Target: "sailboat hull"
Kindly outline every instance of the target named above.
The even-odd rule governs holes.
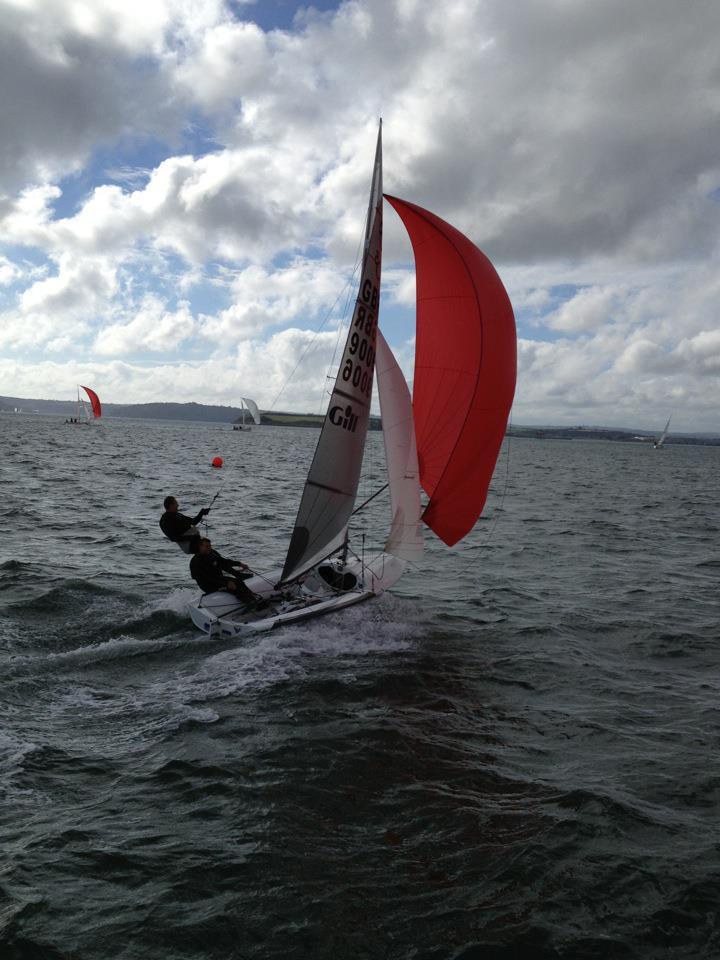
[[[250,610],[243,604],[239,604],[233,595],[224,590],[204,595],[189,608],[192,620],[197,628],[209,635],[230,638],[264,632],[289,624],[329,614],[376,597],[398,580],[406,566],[405,562],[387,554],[381,554],[366,563],[356,559],[344,565],[338,561],[322,563],[309,572],[302,582],[278,593],[274,587],[282,571],[273,571],[265,577],[254,577],[245,581],[249,588],[269,601],[269,606],[260,611]],[[340,585],[335,587],[320,575],[320,568],[332,571],[331,578]],[[341,585],[352,581],[353,585],[345,588]]]
[[[369,591],[359,593],[353,592],[348,595],[331,597],[327,600],[301,603],[294,608],[292,602],[283,603],[260,612],[245,614],[229,614],[223,617],[216,616],[205,606],[190,607],[191,617],[196,627],[210,635],[231,638],[265,632],[288,624],[321,616],[370,599],[377,595]]]

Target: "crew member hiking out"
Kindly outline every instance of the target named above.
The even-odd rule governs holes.
[[[160,528],[167,538],[176,543],[184,553],[191,554],[196,552],[200,539],[200,532],[195,525],[210,512],[208,508],[202,508],[193,519],[179,512],[177,500],[172,496],[167,496],[164,501],[165,511],[159,522]]]
[[[242,581],[243,573],[238,574],[237,570],[248,571],[248,567],[240,561],[226,559],[213,549],[209,538],[201,538],[195,555],[190,562],[190,574],[204,593],[210,593],[225,589],[237,596],[240,601],[254,605],[255,609],[261,609],[268,605],[267,601],[253,593]]]

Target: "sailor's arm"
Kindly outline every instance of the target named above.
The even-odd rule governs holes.
[[[245,564],[238,560],[234,560],[222,557],[219,557],[219,565],[221,569],[230,573],[234,573],[234,568],[238,568],[242,570],[250,569]]]

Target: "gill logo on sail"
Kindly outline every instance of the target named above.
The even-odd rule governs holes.
[[[352,407],[349,403],[344,409],[338,405],[334,406],[329,410],[328,417],[331,423],[351,432],[355,432],[358,421],[358,416],[352,412]]]

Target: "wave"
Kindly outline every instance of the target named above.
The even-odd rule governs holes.
[[[0,902],[0,954],[4,960],[70,960],[70,955],[62,952],[44,939],[25,935],[23,928],[43,907],[45,902],[42,898],[21,902],[7,896],[4,903]]]
[[[27,581],[24,597],[8,604],[8,608],[18,613],[26,611],[36,616],[46,616],[47,614],[58,613],[71,609],[77,609],[78,601],[101,597],[128,596],[122,592],[97,582],[79,578],[63,580],[59,583],[45,590],[38,583],[37,573],[31,580],[27,573],[23,573],[22,581]],[[22,568],[27,571],[27,565]]]

